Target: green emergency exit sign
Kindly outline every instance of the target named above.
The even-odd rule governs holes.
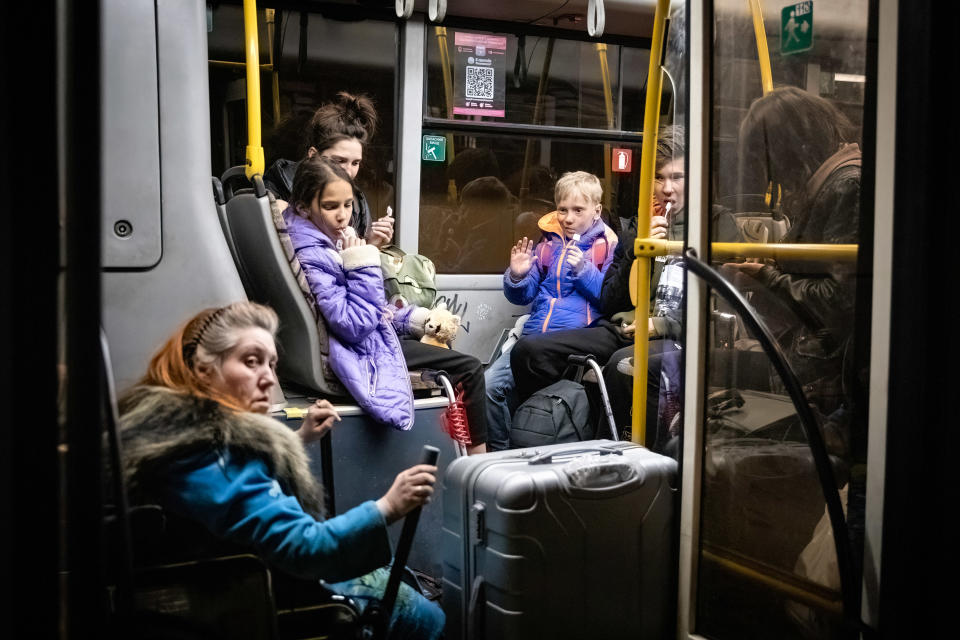
[[[813,40],[813,0],[800,2],[784,7],[781,12],[781,55],[788,55],[803,52],[811,49]]]
[[[428,135],[423,135],[422,140],[422,160],[427,161],[441,162],[445,160],[446,137],[442,136]]]

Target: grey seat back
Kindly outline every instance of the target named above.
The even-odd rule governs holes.
[[[228,226],[236,252],[237,265],[250,299],[273,307],[280,319],[278,338],[282,351],[278,366],[278,374],[281,379],[306,388],[326,397],[349,397],[329,366],[329,340],[322,320],[310,306],[293,270],[299,273],[299,263],[290,264],[275,225],[270,201],[259,177],[255,176],[254,193],[238,193],[226,202],[225,209]]]
[[[784,215],[778,220],[773,218],[772,213],[762,212],[743,212],[734,214],[736,222],[745,242],[756,243],[773,243],[780,242],[789,229],[789,222]]]

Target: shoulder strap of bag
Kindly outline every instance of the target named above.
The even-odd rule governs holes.
[[[862,167],[862,155],[858,145],[854,144],[846,144],[839,150],[825,161],[815,172],[808,181],[806,187],[807,196],[814,199],[826,181],[834,172],[844,167],[851,166]]]

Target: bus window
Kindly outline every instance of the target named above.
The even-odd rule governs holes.
[[[421,172],[420,252],[433,258],[439,273],[499,274],[507,267],[510,246],[523,237],[539,239],[538,219],[554,210],[553,185],[565,171],[583,170],[596,174],[604,185],[604,207],[609,225],[617,231],[620,217],[635,216],[641,137],[642,119],[642,96],[649,54],[640,41],[601,43],[541,35],[483,32],[458,28],[428,26],[427,85],[423,140],[442,140],[443,156],[423,157]]]
[[[764,255],[713,255],[713,261],[754,307],[773,334],[798,380],[820,426],[849,528],[854,564],[861,558],[866,439],[866,356],[863,346],[869,333],[871,275],[863,260],[869,258],[873,211],[861,205],[861,176],[870,170],[860,152],[874,132],[863,130],[867,81],[868,3],[783,3],[718,0],[714,4],[711,204],[732,211],[747,241],[762,245],[789,244],[800,248],[788,258],[760,248]],[[696,633],[717,638],[767,637],[826,638],[842,636],[840,576],[831,529],[808,440],[784,384],[740,317],[717,296],[712,297],[707,362],[705,416]],[[751,5],[762,11],[757,35]],[[827,255],[833,245],[842,245],[846,253]],[[853,566],[855,584],[859,584],[859,567]]]
[[[502,135],[452,135],[459,150],[450,163],[422,163],[421,182],[420,252],[432,258],[439,273],[502,273],[508,264],[511,246],[520,238],[540,239],[538,221],[544,215],[555,210],[554,187],[556,180],[566,171],[585,170],[597,175],[603,185],[607,224],[619,231],[620,218],[635,215],[638,173],[611,173],[610,181],[604,179],[604,156],[613,151],[604,143]],[[627,149],[633,158],[639,158],[640,146],[638,142],[631,144],[618,143],[616,147]],[[524,157],[533,157],[533,162],[525,167]]]
[[[266,168],[279,159],[300,160],[306,152],[304,129],[315,109],[334,98],[339,91],[366,95],[373,100],[379,119],[377,133],[365,148],[357,182],[367,199],[374,219],[385,215],[388,206],[395,209],[395,130],[394,89],[397,73],[397,39],[395,22],[374,19],[336,20],[314,12],[275,11],[271,23],[264,8],[258,11],[259,38],[261,63],[268,66],[261,75],[261,107]],[[229,64],[245,60],[242,7],[216,4],[212,10],[208,33],[212,158],[214,175],[219,175],[228,168],[243,163],[246,142],[245,73],[244,66]]]

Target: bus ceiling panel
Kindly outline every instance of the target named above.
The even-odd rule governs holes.
[[[154,84],[159,94],[159,128],[155,117],[150,125],[160,131],[160,168],[154,173],[161,176],[163,258],[149,270],[109,270],[103,274],[103,324],[112,348],[115,379],[120,389],[134,382],[144,372],[151,354],[185,320],[203,308],[245,299],[245,294],[221,228],[210,187],[211,163],[205,3],[171,2],[156,4],[157,79]],[[131,162],[144,152],[129,143],[124,145],[125,158]]]
[[[153,0],[105,0],[102,16],[104,36],[101,40],[102,142],[102,185],[103,203],[102,246],[104,268],[115,269],[139,269],[154,266],[161,259],[160,143],[159,139],[156,28]]]
[[[539,27],[554,28],[587,33],[589,0],[526,0],[520,3],[513,0],[487,0],[480,2],[473,0],[447,0],[447,20],[461,18],[485,21],[507,21]],[[606,18],[601,39],[606,36],[619,36],[647,38],[651,35],[656,5],[656,0],[602,0]],[[427,14],[429,5],[428,0],[415,0],[415,10]]]

